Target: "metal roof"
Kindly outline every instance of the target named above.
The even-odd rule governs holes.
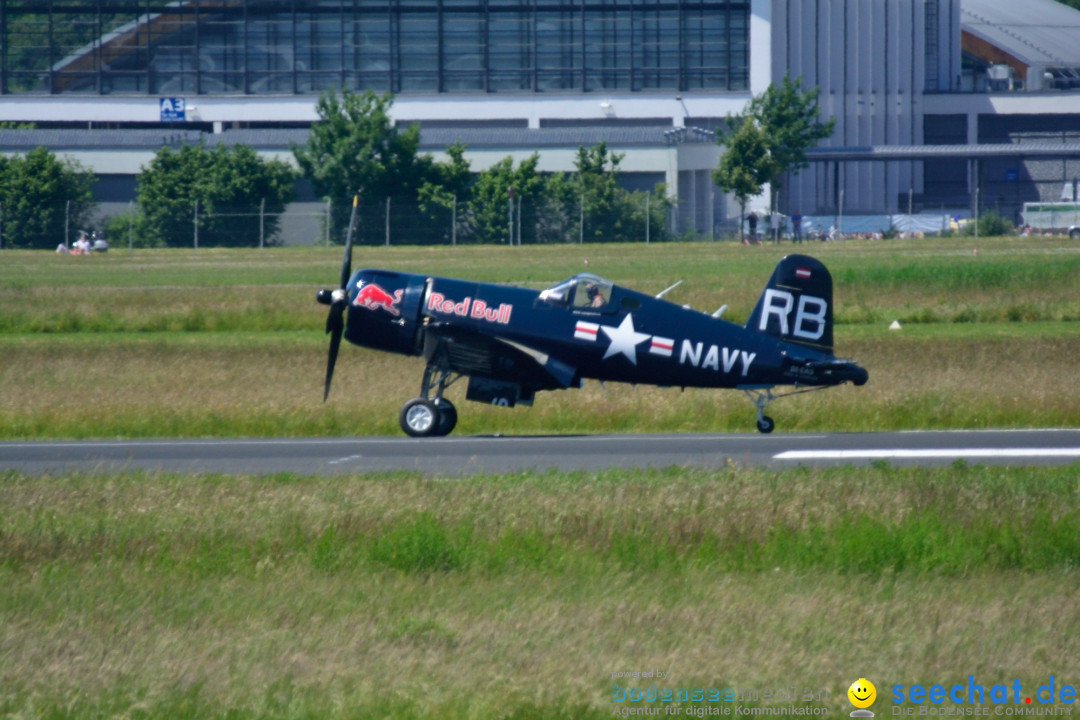
[[[170,129],[68,129],[0,130],[0,150],[19,152],[41,146],[56,150],[97,149],[155,149],[162,146],[178,146],[182,144],[196,144],[201,140],[207,144],[248,145],[257,149],[289,149],[293,143],[304,144],[310,131],[305,129],[230,129],[218,134],[179,128],[175,131]],[[715,143],[714,133],[699,128],[588,126],[538,129],[473,127],[467,128],[421,128],[420,146],[426,151],[443,149],[459,141],[471,149],[496,148],[520,149],[527,148],[592,146],[601,142],[614,146],[639,146],[652,147],[686,142]]]
[[[963,29],[1005,51],[1028,65],[1059,67],[1080,67],[1080,12],[1055,0],[961,0],[961,22]]]
[[[806,151],[807,160],[813,161],[915,160],[934,159],[999,158],[1003,157],[1036,158],[1080,157],[1080,143],[1055,143],[1033,142],[1010,144],[875,146],[827,148],[817,148]]]
[[[241,129],[215,134],[190,130],[162,130],[49,129],[45,130],[0,130],[0,151],[24,152],[40,146],[59,152],[74,150],[154,150],[163,146],[175,147],[204,141],[209,145],[220,143],[228,145],[245,144],[257,149],[282,151],[306,141],[309,131],[305,129]],[[657,147],[682,142],[714,143],[714,135],[698,128],[626,127],[587,127],[583,128],[434,128],[421,131],[421,148],[425,151],[441,150],[460,140],[470,149],[496,148],[509,149],[589,146],[602,142],[615,146]],[[814,162],[830,161],[918,160],[936,158],[975,158],[998,157],[1042,158],[1080,157],[1080,143],[1029,142],[1010,144],[946,145],[895,145],[818,148],[807,150],[807,159]]]
[[[96,149],[135,150],[165,146],[178,146],[182,144],[196,144],[205,134],[198,131],[177,128],[176,130],[166,129],[106,130],[42,129],[20,130],[0,129],[0,150],[15,151],[29,150],[38,147],[44,147],[54,150]]]

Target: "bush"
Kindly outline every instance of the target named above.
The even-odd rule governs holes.
[[[1012,234],[1014,230],[1014,226],[1011,222],[992,211],[983,214],[978,218],[977,223],[969,223],[963,227],[963,236],[975,236],[977,227],[979,236],[984,237],[1003,236]]]

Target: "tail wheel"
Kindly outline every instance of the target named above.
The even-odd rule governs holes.
[[[752,401],[756,406],[758,415],[757,424],[757,428],[761,433],[766,434],[770,433],[775,429],[775,424],[772,418],[764,414],[767,406],[771,401],[777,397],[772,393],[773,387],[771,386],[765,387],[743,388],[744,392]]]

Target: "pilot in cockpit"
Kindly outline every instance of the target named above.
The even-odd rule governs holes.
[[[595,283],[588,283],[586,286],[586,292],[589,302],[589,307],[594,308],[598,308],[602,307],[606,304],[606,300]]]

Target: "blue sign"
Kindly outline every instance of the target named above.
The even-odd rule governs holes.
[[[1018,181],[1018,169],[1009,168],[1011,169],[1006,169],[1005,174],[1007,182],[1014,182]]]
[[[181,123],[185,122],[185,102],[184,98],[160,98],[160,122],[167,123],[179,122]]]

